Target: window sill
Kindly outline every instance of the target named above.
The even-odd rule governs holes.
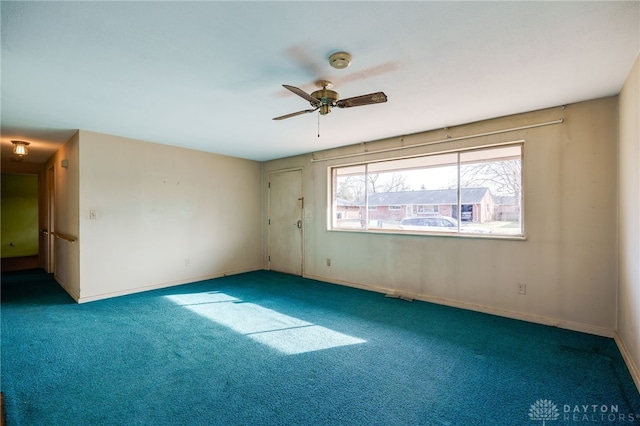
[[[489,234],[473,233],[452,233],[440,232],[418,231],[401,231],[395,230],[373,229],[366,230],[362,229],[348,229],[330,228],[326,230],[330,232],[347,233],[386,235],[411,236],[428,237],[460,238],[467,239],[503,240],[516,241],[526,241],[527,239],[526,235]]]

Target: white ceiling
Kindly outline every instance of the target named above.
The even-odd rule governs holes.
[[[188,2],[1,2],[2,46],[1,128],[2,156],[10,156],[11,138],[31,141],[30,161],[43,162],[78,129],[88,130],[257,160],[272,159],[617,94],[640,50],[640,1],[610,2]],[[311,93],[318,78],[328,78],[343,98],[382,91],[388,95],[388,103],[332,111],[331,115],[320,117],[320,138],[317,112],[275,122],[271,118],[311,107],[309,103],[280,86],[287,83]],[[338,50],[352,53],[353,64],[345,70],[332,69],[326,58]]]

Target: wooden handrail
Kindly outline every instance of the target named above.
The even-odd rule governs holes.
[[[62,233],[54,232],[53,231],[53,236],[59,239],[61,239],[67,241],[71,243],[75,243],[77,240],[76,238]]]

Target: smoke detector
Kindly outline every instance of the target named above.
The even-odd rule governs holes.
[[[336,52],[329,57],[329,63],[333,68],[340,69],[344,69],[350,65],[352,56],[350,54],[345,52]]]

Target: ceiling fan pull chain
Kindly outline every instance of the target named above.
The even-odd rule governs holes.
[[[319,139],[320,135],[320,114],[317,114],[318,118],[318,134],[317,136]]]

